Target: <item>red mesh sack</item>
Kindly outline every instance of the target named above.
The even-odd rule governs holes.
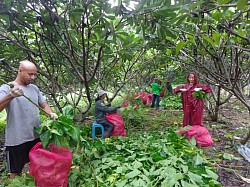
[[[214,143],[210,134],[207,128],[203,126],[197,125],[192,126],[190,129],[186,130],[177,132],[180,134],[185,134],[187,135],[187,139],[190,140],[193,136],[196,140],[196,142],[198,146],[206,147],[212,145]]]
[[[112,131],[110,135],[113,136],[118,136],[118,135],[122,136],[126,136],[126,132],[124,126],[124,121],[122,117],[119,113],[113,113],[111,114],[107,114],[106,117],[107,121],[108,121],[114,125],[113,131]]]
[[[148,104],[147,103],[148,98],[146,92],[144,92],[144,91],[140,93],[140,97],[144,105]]]
[[[147,98],[148,97],[147,103],[152,103],[152,100],[153,94],[148,94]]]
[[[164,97],[165,94],[165,90],[167,89],[162,89],[160,93],[160,97]]]
[[[72,165],[72,154],[68,149],[63,147],[59,147],[53,144],[48,145],[51,151],[50,151],[43,149],[42,144],[41,142],[38,142],[31,150],[29,154],[30,162],[30,166],[29,173],[34,177],[36,185],[36,187],[67,187],[68,185],[68,175],[70,171],[70,169]]]
[[[138,93],[134,93],[134,98],[130,100],[132,104],[134,110],[135,109],[136,109],[140,107],[141,105],[139,102],[138,104],[136,99],[140,98],[140,95]]]
[[[134,93],[134,98],[136,98],[140,95],[138,93]]]

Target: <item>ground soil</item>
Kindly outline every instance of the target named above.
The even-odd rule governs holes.
[[[205,153],[207,157],[212,163],[217,170],[217,174],[219,175],[219,182],[225,187],[250,187],[250,183],[245,181],[246,179],[250,180],[250,163],[243,158],[238,152],[236,148],[236,144],[240,144],[240,140],[246,135],[250,126],[250,116],[247,110],[239,107],[238,103],[230,103],[222,107],[220,114],[220,118],[219,122],[213,122],[209,120],[209,118],[205,114],[204,125],[208,127],[214,142],[213,146],[205,148]],[[0,136],[0,172],[4,172],[4,163],[5,159],[4,154],[4,136],[3,132]],[[240,159],[227,159],[222,156],[225,154],[229,154]],[[250,144],[250,141],[246,142]]]
[[[205,119],[205,124],[209,129],[214,141],[213,147],[205,148],[207,156],[212,160],[213,164],[217,169],[217,173],[219,176],[219,182],[221,182],[224,187],[250,187],[250,163],[241,156],[237,150],[237,145],[240,145],[240,140],[246,136],[250,125],[250,116],[247,110],[243,108],[240,108],[238,104],[234,102],[226,104],[228,105],[223,106],[220,112],[220,121],[215,123]],[[226,153],[240,159],[234,159],[230,160],[223,157]],[[250,140],[246,143],[249,144]],[[248,182],[244,181],[248,179]]]

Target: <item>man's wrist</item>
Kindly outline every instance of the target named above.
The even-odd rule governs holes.
[[[15,96],[10,93],[7,95],[11,98],[15,98]]]

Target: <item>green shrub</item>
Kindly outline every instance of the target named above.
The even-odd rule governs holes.
[[[180,95],[172,95],[161,99],[161,107],[163,107],[165,109],[181,109],[182,107],[182,100]]]
[[[6,124],[6,113],[7,112],[3,111],[1,112],[0,113],[0,133],[4,132]]]

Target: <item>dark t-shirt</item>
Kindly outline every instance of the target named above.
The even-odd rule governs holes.
[[[117,109],[116,107],[109,107],[105,105],[103,100],[98,100],[97,102],[96,100],[95,109],[95,118],[96,122],[102,124],[102,123],[107,121],[106,118],[106,114],[109,113],[114,113],[118,110]]]

